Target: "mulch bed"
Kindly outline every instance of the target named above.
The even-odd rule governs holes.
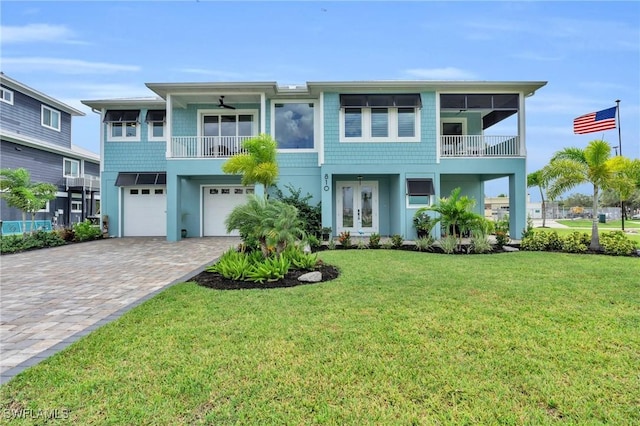
[[[197,282],[199,285],[218,290],[262,289],[266,289],[292,287],[310,284],[319,284],[314,283],[298,281],[298,277],[310,271],[291,270],[287,274],[284,279],[272,282],[256,283],[258,282],[229,280],[217,273],[204,271],[188,280]],[[322,282],[330,281],[338,277],[340,272],[337,268],[331,265],[323,264],[316,270],[322,273]]]

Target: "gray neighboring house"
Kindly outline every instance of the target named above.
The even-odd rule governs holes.
[[[52,183],[58,187],[56,199],[49,202],[47,206],[36,215],[36,220],[60,226],[67,226],[98,214],[100,195],[100,159],[99,155],[72,144],[71,139],[72,117],[86,114],[49,96],[25,85],[0,72],[0,168],[7,169],[25,168],[30,172],[32,181]],[[17,221],[21,221],[21,212],[14,208],[9,208],[4,200],[0,200],[0,218],[3,224],[2,233],[11,233],[16,231]]]

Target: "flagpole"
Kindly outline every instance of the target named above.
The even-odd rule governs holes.
[[[618,134],[619,138],[618,152],[620,156],[622,156],[621,139],[620,113],[620,101],[619,99],[615,101],[617,105],[616,104]],[[624,200],[621,200],[621,226],[623,233],[625,230],[625,213]]]
[[[619,155],[622,156],[621,141],[621,135],[620,116],[620,101],[619,99],[615,101],[617,105],[617,122],[619,141]]]

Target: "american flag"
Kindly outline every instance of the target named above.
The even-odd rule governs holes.
[[[574,119],[573,130],[574,128],[574,134],[583,134],[607,130],[616,128],[616,113],[617,107],[612,107],[607,109],[583,115]]]

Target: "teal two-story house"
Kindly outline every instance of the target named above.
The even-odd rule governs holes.
[[[417,236],[411,220],[416,210],[461,187],[463,194],[477,199],[476,210],[482,215],[485,181],[508,177],[511,237],[519,238],[526,225],[526,139],[525,100],[547,83],[542,81],[493,82],[447,81],[338,81],[282,86],[274,82],[220,83],[147,83],[147,87],[157,96],[146,98],[82,101],[101,114],[101,214],[111,236],[164,236],[172,242],[184,237],[227,236],[224,220],[234,207],[245,202],[248,194],[265,192],[263,187],[243,187],[238,176],[223,174],[222,165],[230,156],[242,151],[242,141],[262,133],[270,134],[278,143],[279,176],[277,186],[284,190],[287,185],[313,195],[313,202],[322,201],[322,226],[331,227],[335,236],[344,230],[360,236],[375,233],[383,235],[401,234],[409,240]]]

